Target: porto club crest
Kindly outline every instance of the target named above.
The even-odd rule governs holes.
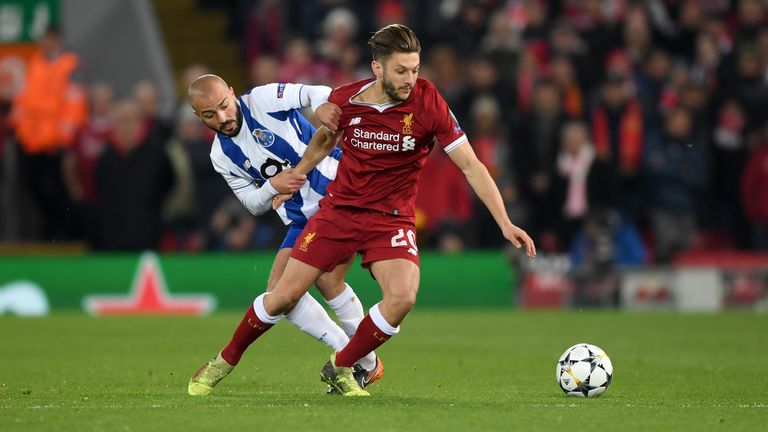
[[[270,147],[275,141],[275,137],[274,133],[268,130],[262,129],[253,129],[252,134],[257,143],[263,147]]]

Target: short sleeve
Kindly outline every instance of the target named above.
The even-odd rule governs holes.
[[[250,109],[268,112],[285,111],[292,109],[300,109],[309,106],[302,103],[303,100],[307,100],[305,92],[307,91],[303,84],[281,83],[274,83],[255,87],[243,97],[247,102]]]
[[[334,103],[338,106],[342,106],[343,100],[343,98],[340,93],[339,88],[334,88],[331,92],[328,97],[328,102]]]
[[[449,108],[446,102],[434,87],[430,85],[428,88],[429,96],[424,98],[426,103],[432,106],[424,108],[429,108],[434,114],[433,132],[438,143],[447,154],[460,145],[467,141],[467,137],[461,128],[458,121]]]

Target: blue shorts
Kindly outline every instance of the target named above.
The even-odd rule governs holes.
[[[305,225],[293,222],[291,223],[283,241],[279,249],[288,248],[292,248],[295,244],[297,239],[303,230]]]

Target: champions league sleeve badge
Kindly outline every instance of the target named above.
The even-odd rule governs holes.
[[[275,141],[275,136],[273,132],[267,130],[261,129],[254,129],[252,134],[257,143],[263,147],[270,147]]]

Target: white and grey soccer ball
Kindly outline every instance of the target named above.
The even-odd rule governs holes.
[[[602,349],[594,345],[584,343],[580,343],[568,348],[561,356],[556,366],[556,377],[560,387],[567,395],[577,397],[596,397],[603,393],[611,383],[613,372],[613,367],[610,359]]]

